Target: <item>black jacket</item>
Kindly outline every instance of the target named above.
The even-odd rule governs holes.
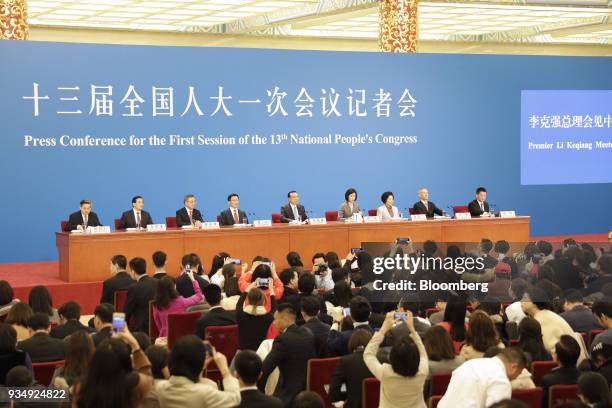
[[[79,330],[84,330],[90,333],[93,331],[91,328],[80,323],[80,321],[72,319],[63,324],[56,327],[51,330],[50,335],[58,339],[63,339],[73,333]]]
[[[286,329],[284,332],[275,338],[270,352],[263,361],[262,374],[258,382],[258,387],[262,392],[265,388],[265,385],[269,376],[275,368],[279,368],[280,374],[277,386],[273,395],[281,399],[285,407],[290,407],[295,396],[300,392],[305,389],[306,383],[307,363],[310,358],[314,358],[316,354],[314,338],[309,330],[294,324]]]
[[[188,275],[183,272],[176,280],[176,288],[178,293],[183,297],[188,298],[194,295],[195,293],[192,282]],[[209,285],[209,282],[199,275],[195,274],[194,277],[200,287],[201,291],[204,292],[204,288]]]
[[[238,349],[243,350],[251,350],[256,351],[263,340],[265,340],[270,325],[274,319],[274,312],[276,308],[276,301],[274,296],[271,296],[271,305],[270,310],[267,314],[254,315],[244,311],[244,304],[247,294],[245,291],[240,296],[236,306],[236,320],[238,324],[238,334],[239,338]]]
[[[149,302],[154,299],[157,290],[158,280],[148,276],[144,276],[138,280],[135,284],[129,287],[124,307],[126,321],[129,322],[133,318],[134,322],[130,327],[131,332],[140,331],[148,333],[149,325]]]
[[[280,208],[281,218],[281,222],[285,223],[289,223],[291,221],[295,220],[293,211],[289,203]],[[302,221],[308,219],[304,206],[300,204],[297,204],[298,215],[301,216]]]
[[[121,217],[121,223],[120,227],[123,231],[128,228],[137,228],[136,220],[133,209],[129,210],[124,212]],[[140,223],[141,228],[146,228],[150,224],[154,224],[151,216],[147,211],[141,210],[141,225]]]
[[[468,209],[471,215],[476,217],[481,215],[484,213],[483,212],[480,208],[478,201],[475,199],[468,204]],[[490,210],[488,202],[485,201],[483,204],[484,210],[484,212],[489,212]]]
[[[220,225],[225,226],[230,226],[235,224],[234,219],[232,211],[231,212],[229,208],[220,213]],[[248,223],[248,218],[246,212],[242,211],[243,210],[238,209],[238,215],[239,223]]]
[[[130,286],[136,283],[126,271],[120,271],[110,278],[103,282],[102,293],[100,303],[105,303],[114,304],[114,295],[117,290],[127,290]]]
[[[429,201],[427,202],[428,206],[426,208],[422,201],[417,201],[413,206],[413,214],[425,214],[429,218],[433,218],[434,214],[442,216],[444,211],[437,207],[433,202]]]
[[[565,385],[576,384],[581,373],[576,367],[559,367],[554,369],[549,373],[541,377],[541,385],[543,389],[542,407],[544,408],[549,406],[548,402],[549,396],[549,388],[554,385]]]
[[[315,341],[315,345],[316,353],[318,358],[326,357],[328,353],[327,352],[327,340],[330,329],[331,326],[323,322],[316,317],[304,323],[302,326],[308,329],[313,334]]]
[[[206,328],[210,326],[223,326],[236,324],[237,321],[235,313],[231,311],[228,311],[219,306],[208,310],[196,321],[196,325],[195,334],[201,338],[205,340]]]
[[[92,339],[96,347],[103,341],[111,338],[113,334],[112,328],[110,327],[106,327],[97,332],[92,334]]]
[[[52,337],[46,333],[35,333],[33,336],[18,343],[18,348],[28,353],[30,356],[32,362],[44,362],[64,360],[66,349],[66,342],[57,338]]]
[[[282,408],[283,406],[282,401],[276,397],[268,396],[264,393],[258,390],[250,389],[241,391],[241,402],[238,408]]]
[[[69,231],[76,230],[79,225],[83,225],[83,219],[81,211],[78,211],[70,214],[68,222],[65,227],[63,231]],[[92,211],[88,217],[88,222],[86,226],[90,226],[94,227],[103,225],[100,222],[98,217],[96,213]]]
[[[561,315],[568,323],[574,331],[579,332],[584,332],[589,333],[593,330],[598,329],[604,329],[599,324],[596,319],[594,315],[590,309],[583,305],[578,305],[573,308],[561,314]]]
[[[363,359],[363,348],[341,358],[332,377],[329,393],[330,400],[333,402],[346,401],[344,407],[349,408],[362,408],[362,383],[365,378],[374,376],[367,367]],[[341,391],[342,384],[346,384],[346,392]]]
[[[176,224],[179,228],[186,225],[191,225],[187,209],[184,207],[176,211]],[[197,221],[204,222],[201,212],[198,209],[194,208],[192,214],[193,222]]]

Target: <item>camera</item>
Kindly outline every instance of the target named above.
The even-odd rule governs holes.
[[[323,272],[327,272],[328,268],[328,265],[324,263],[321,264],[320,264],[314,269],[314,273],[317,275],[320,275],[322,271]]]

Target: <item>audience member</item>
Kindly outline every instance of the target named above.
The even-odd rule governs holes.
[[[294,402],[292,406],[294,408],[324,408],[325,406],[324,402],[321,396],[314,392],[310,391],[301,391],[296,397]]]
[[[541,377],[541,385],[543,389],[543,408],[548,407],[549,388],[554,385],[576,384],[579,377],[580,373],[576,366],[580,353],[580,347],[574,338],[566,335],[562,335],[559,342],[555,346],[553,355],[558,367]]]
[[[209,280],[205,279],[204,276],[200,258],[196,253],[190,253],[183,256],[181,260],[181,273],[176,279],[175,286],[176,284],[176,289],[179,295],[185,298],[189,298],[196,294],[195,288],[190,276],[184,273],[189,265],[189,269],[192,273],[192,276],[199,286],[201,292],[204,292],[204,290],[209,283]]]
[[[92,331],[89,327],[84,325],[80,322],[81,312],[80,305],[74,301],[68,301],[61,306],[58,310],[61,324],[53,328],[50,332],[51,336],[59,339],[63,339],[78,330],[86,330],[88,333]]]
[[[167,264],[167,254],[162,251],[155,251],[152,256],[152,260],[154,268],[154,272],[153,277],[158,280],[166,276],[167,276],[166,268]]]
[[[167,276],[159,280],[156,295],[153,304],[153,318],[158,329],[160,337],[167,337],[167,318],[168,314],[176,312],[184,312],[190,306],[196,304],[202,300],[202,293],[200,287],[195,279],[193,275],[193,271],[184,272],[191,280],[195,294],[189,298],[185,298],[179,295],[175,287],[175,283],[172,278]]]
[[[113,314],[115,310],[113,305],[105,303],[103,303],[96,306],[94,310],[94,325],[96,333],[92,334],[92,339],[96,348],[103,340],[111,339],[113,332]]]
[[[106,303],[115,304],[115,292],[118,290],[126,290],[135,283],[135,282],[126,270],[127,268],[127,260],[125,256],[121,255],[116,255],[111,258],[110,265],[110,271],[112,276],[103,282],[101,300],[100,298],[100,303]]]
[[[222,292],[220,287],[214,284],[209,284],[204,290],[204,295],[206,302],[210,305],[210,309],[203,314],[196,322],[195,334],[202,339],[206,339],[206,328],[210,326],[223,326],[236,324],[236,313],[224,309],[220,304],[222,297]]]
[[[500,348],[504,347],[495,328],[494,323],[484,311],[478,310],[470,315],[469,324],[465,338],[465,343],[461,349],[460,356],[467,360],[483,357],[486,350],[490,347],[496,346]]]
[[[240,388],[241,400],[239,408],[283,408],[282,401],[275,397],[266,395],[257,388],[257,381],[260,377],[263,363],[261,359],[254,351],[248,350],[242,350],[236,354],[234,364],[237,378],[240,384]]]
[[[56,368],[51,383],[54,387],[70,390],[75,383],[86,375],[95,349],[93,341],[89,334],[82,330],[74,333],[67,338],[66,343],[66,349],[64,365]]]
[[[29,371],[32,372],[32,363],[29,355],[24,351],[20,349],[17,349],[17,335],[15,329],[10,324],[0,323],[0,384],[6,384],[6,376],[10,369],[17,366],[26,366]]]
[[[327,348],[329,353],[333,356],[342,356],[348,353],[348,342],[354,330],[366,330],[372,333],[374,331],[369,322],[369,318],[372,310],[369,302],[364,296],[357,296],[352,298],[349,307],[350,311],[349,315],[352,327],[343,330],[343,324],[345,317],[343,312],[335,313],[334,317],[334,322],[331,326],[327,341]]]
[[[43,313],[35,313],[29,318],[28,325],[31,331],[31,337],[18,343],[18,348],[28,353],[32,362],[43,362],[64,360],[66,349],[66,342],[57,338],[55,338],[49,335],[50,326],[48,314]]]
[[[260,281],[254,281],[248,286],[238,302],[235,316],[238,326],[238,350],[249,350],[256,351],[266,336],[270,325],[274,319],[274,311],[276,308],[276,302],[273,291],[270,293],[272,302],[270,312],[265,309],[265,295],[262,289],[258,286]],[[244,304],[246,299],[249,304]]]
[[[448,332],[439,326],[434,326],[427,331],[423,339],[424,346],[428,357],[429,365],[429,370],[428,379],[432,374],[439,373],[444,373],[451,372],[465,361],[464,357],[455,355],[453,342]]]
[[[373,335],[367,330],[355,330],[351,336],[348,346],[348,354],[341,357],[335,369],[331,382],[329,390],[329,398],[335,405],[340,402],[344,402],[343,408],[362,408],[362,380],[374,376],[366,364],[363,357],[364,350]],[[345,386],[346,391],[342,391],[342,386]]]
[[[157,289],[158,280],[147,275],[145,259],[137,257],[130,260],[129,265],[130,270],[137,282],[128,288],[127,295],[123,311],[125,312],[125,320],[129,323],[131,332],[142,331],[148,331],[149,327],[149,302],[154,299]]]
[[[591,347],[601,342],[605,342],[612,345],[612,300],[608,299],[604,299],[594,303],[592,306],[592,312],[598,322],[605,330],[605,331],[596,335],[591,343]]]
[[[6,317],[5,323],[12,325],[16,331],[17,335],[17,341],[25,340],[30,337],[31,334],[27,326],[28,320],[32,315],[32,310],[28,304],[22,302],[18,302],[13,305]]]
[[[542,331],[540,323],[532,317],[527,317],[520,321],[518,329],[519,339],[518,346],[525,353],[526,361],[530,367],[532,361],[544,361],[551,360],[551,355],[543,343]]]
[[[38,285],[33,287],[30,291],[28,301],[33,313],[47,313],[50,318],[50,322],[53,324],[59,324],[60,322],[59,316],[57,309],[53,308],[53,303],[52,298],[50,293],[46,287],[42,285]]]
[[[578,380],[578,394],[582,402],[586,404],[588,407],[597,408],[606,408],[610,407],[610,388],[607,380],[599,373],[588,372],[581,375]]]
[[[510,286],[509,293],[513,300],[513,302],[505,308],[505,313],[508,321],[518,324],[525,316],[524,312],[521,305],[521,301],[528,286],[528,282],[521,278],[517,278],[512,280]]]
[[[12,306],[21,300],[14,298],[14,293],[12,288],[8,281],[4,280],[0,280],[0,317],[7,315]]]
[[[295,267],[290,267],[282,270],[279,276],[284,288],[283,291],[283,298],[279,300],[283,300],[291,296],[298,294],[298,273]]]
[[[301,326],[308,329],[314,335],[316,352],[317,357],[326,357],[328,353],[327,348],[327,340],[331,326],[323,322],[317,317],[319,313],[320,303],[316,297],[312,296],[303,297],[301,301],[301,315],[305,323]]]
[[[593,330],[602,329],[602,327],[598,322],[590,309],[583,304],[583,297],[580,291],[576,289],[572,289],[565,294],[563,307],[564,311],[561,315],[568,323],[575,332],[584,332],[589,333]]]

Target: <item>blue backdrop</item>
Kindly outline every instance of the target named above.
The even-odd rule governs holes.
[[[522,186],[520,175],[521,89],[612,89],[612,58],[359,53],[209,48],[104,45],[0,41],[0,178],[3,192],[0,208],[2,218],[0,262],[47,260],[57,257],[54,232],[82,198],[91,198],[102,222],[108,225],[130,206],[131,196],[141,193],[155,221],[159,222],[182,206],[182,196],[188,192],[196,194],[205,217],[211,219],[225,207],[228,192],[239,192],[243,209],[266,219],[285,202],[288,189],[299,190],[303,203],[317,216],[338,207],[348,186],[357,188],[362,208],[375,208],[383,191],[392,190],[401,209],[414,204],[419,186],[428,186],[431,200],[442,206],[468,203],[476,186],[487,186],[490,202],[504,209],[532,216],[532,234],[588,233],[606,231],[611,225],[612,186],[608,184]],[[130,135],[146,138],[143,146],[103,147],[63,147],[60,141],[87,136],[130,139]],[[195,136],[196,145],[151,146],[152,134],[170,141],[170,135]],[[332,135],[332,143],[292,144],[290,135]],[[236,137],[236,145],[197,145],[197,135],[212,136]],[[335,134],[365,137],[360,145],[336,143]],[[401,144],[377,143],[375,135],[406,136]],[[255,134],[269,138],[266,145],[252,144]],[[226,107],[216,112],[220,86]],[[244,135],[251,135],[247,144],[237,143]],[[189,95],[191,86],[201,115]],[[329,107],[337,94],[336,112]],[[167,115],[172,101],[173,116]]]

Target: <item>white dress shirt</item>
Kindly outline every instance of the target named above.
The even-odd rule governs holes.
[[[290,206],[292,210],[294,216],[294,220],[299,220],[299,213],[297,205],[291,204],[290,202]]]
[[[499,401],[511,398],[512,390],[503,362],[497,357],[491,358],[480,358],[471,360],[464,363],[453,371],[451,379],[447,390],[444,396],[438,404],[438,408],[485,408]]]
[[[142,211],[140,210],[133,209],[135,223],[137,226],[142,223]],[[140,217],[140,223],[139,222],[139,215]]]

